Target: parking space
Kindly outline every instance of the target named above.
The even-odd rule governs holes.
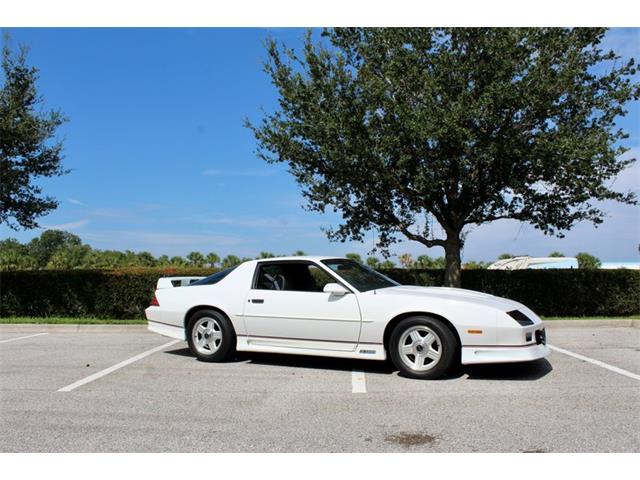
[[[167,342],[162,337],[143,333],[134,335],[99,333],[63,333],[54,332],[36,336],[32,333],[22,335],[13,333],[11,338],[24,338],[0,345],[1,385],[2,391],[54,391],[77,380],[109,367],[121,359],[126,359],[146,349]]]
[[[554,345],[573,352],[640,374],[640,328],[597,327],[599,328],[570,328],[554,329],[552,333],[553,337],[550,341]]]
[[[186,342],[168,343],[168,339],[137,328],[113,334],[106,328],[77,332],[0,331],[0,340],[17,339],[0,345],[0,451],[181,451],[465,451],[565,452],[636,451],[640,450],[640,420],[636,412],[640,399],[640,381],[555,350],[548,359],[531,363],[464,367],[444,380],[423,382],[400,377],[390,363],[261,354],[241,355],[233,362],[218,364],[199,363],[186,348]],[[640,374],[640,328],[598,327],[593,329],[551,328],[548,335],[555,347],[594,359],[635,374]],[[58,391],[74,385],[70,391]]]

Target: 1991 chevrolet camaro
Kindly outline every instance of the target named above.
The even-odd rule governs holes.
[[[403,375],[420,379],[439,378],[456,363],[469,364],[529,361],[545,357],[549,353],[541,320],[534,312],[517,302],[473,291],[450,288],[403,286],[383,275],[350,259],[326,257],[291,257],[249,261],[207,277],[175,277],[159,279],[152,305],[145,310],[150,330],[166,336],[188,341],[191,350],[199,360],[217,362],[229,359],[237,351],[283,353],[380,360],[390,358]]]

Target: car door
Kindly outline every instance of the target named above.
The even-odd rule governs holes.
[[[352,292],[339,296],[323,292],[324,284],[338,282],[335,278],[313,262],[292,260],[258,262],[252,285],[245,303],[244,318],[249,342],[255,345],[263,345],[318,349],[351,351],[355,350],[359,338],[361,318],[356,295]]]

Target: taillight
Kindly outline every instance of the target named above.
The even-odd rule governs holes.
[[[157,298],[155,294],[154,294],[153,298],[151,302],[150,306],[160,306],[160,305]]]

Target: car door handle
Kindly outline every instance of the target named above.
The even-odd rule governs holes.
[[[264,303],[264,299],[251,299],[251,303],[258,304],[262,304]]]

